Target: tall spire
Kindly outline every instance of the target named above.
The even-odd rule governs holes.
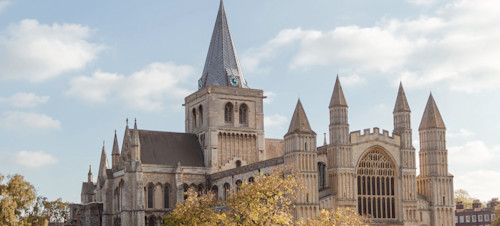
[[[428,100],[419,128],[419,130],[435,128],[446,129],[442,118],[437,106],[431,93]]]
[[[289,128],[287,135],[289,134],[296,133],[304,133],[315,134],[314,130],[313,132],[308,121],[308,119],[301,103],[300,99],[299,99],[296,106]]]
[[[112,151],[112,155],[119,155],[119,149],[117,137],[117,133],[115,129],[114,139]]]
[[[229,86],[244,88],[248,88],[246,81],[244,77],[234,43],[232,37],[224,8],[223,0],[221,0],[219,9],[212,36],[202,76],[199,81],[198,87],[200,89],[208,85]]]
[[[411,112],[409,105],[407,101],[406,97],[402,84],[402,82],[400,82],[399,90],[398,91],[396,103],[393,112]]]
[[[348,107],[347,106],[347,105],[343,92],[339,79],[338,75],[337,74],[336,80],[329,107],[342,106]]]

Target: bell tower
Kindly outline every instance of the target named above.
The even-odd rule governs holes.
[[[185,132],[197,134],[204,154],[205,166],[211,167],[213,172],[230,169],[262,160],[265,155],[264,151],[263,98],[263,91],[249,88],[243,74],[232,37],[224,8],[223,0],[221,1],[202,75],[198,82],[198,91],[185,98]]]

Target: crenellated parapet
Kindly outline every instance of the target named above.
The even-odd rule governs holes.
[[[398,146],[400,145],[400,136],[395,134],[389,134],[389,131],[383,129],[381,134],[380,129],[376,127],[374,127],[372,132],[370,128],[368,128],[363,130],[362,134],[361,131],[354,131],[350,133],[350,140],[351,144],[361,143],[371,141],[380,141],[386,143],[387,143]]]

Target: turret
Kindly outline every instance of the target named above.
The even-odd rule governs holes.
[[[91,165],[89,165],[88,179],[88,183],[93,183],[93,176],[91,168]]]
[[[420,145],[420,175],[423,176],[433,175],[440,176],[446,176],[448,173],[447,157],[446,142],[446,129],[443,120],[431,93],[430,95],[419,127]]]
[[[139,133],[137,127],[137,123],[135,119],[134,123],[134,127],[131,140],[132,140],[131,146],[131,150],[132,158],[134,161],[140,161],[141,158],[140,157],[141,153],[140,148],[140,142]]]
[[[319,213],[318,177],[317,162],[316,139],[316,134],[311,128],[299,98],[289,127],[288,133],[284,136],[285,144],[285,164],[294,168],[297,175],[297,181],[302,184],[298,187],[302,187],[305,189],[297,194],[304,194],[298,196],[295,201],[295,210],[294,215],[296,220],[300,220],[302,218],[315,218]]]
[[[393,113],[394,119],[394,129],[393,133],[397,135],[401,136],[401,146],[404,148],[413,148],[412,144],[411,123],[411,111],[408,103],[406,97],[402,84],[401,82],[399,88]]]
[[[407,222],[416,222],[417,202],[416,167],[415,149],[412,144],[411,114],[411,112],[401,81],[400,84],[394,109],[393,113],[394,121],[394,127],[393,134],[400,136],[400,159],[401,165],[400,172],[402,176],[402,190],[401,194],[403,201],[403,206],[408,212],[408,214],[403,215],[404,221]]]
[[[432,213],[431,218],[431,225],[453,225],[453,219],[454,198],[453,187],[453,176],[448,171],[448,153],[446,149],[446,129],[443,120],[431,93],[430,95],[419,127],[420,147],[419,157],[420,161],[420,174],[417,181],[418,193],[422,194],[431,204]],[[439,212],[443,214],[437,214]]]
[[[118,143],[116,130],[115,130],[113,146],[112,153],[112,168],[114,169],[118,167],[120,158],[119,147]]]
[[[349,144],[348,138],[349,133],[348,114],[348,108],[338,76],[337,76],[329,107],[330,113],[330,127],[329,125],[330,133],[330,144]]]

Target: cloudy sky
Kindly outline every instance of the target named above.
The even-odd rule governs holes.
[[[448,130],[449,171],[455,176],[454,187],[464,189],[483,201],[500,196],[500,104],[500,28],[500,4],[495,0],[406,0],[354,1],[328,0],[262,0],[244,1],[226,0],[225,7],[246,79],[250,88],[263,89],[268,97],[265,101],[265,118],[266,138],[281,138],[286,132],[297,98],[301,99],[320,144],[329,125],[328,106],[336,74],[340,77],[349,107],[349,120],[352,131],[376,127],[392,131],[392,112],[399,82],[403,82],[411,109],[414,144],[418,151],[418,128],[429,93],[433,93]],[[0,138],[0,174],[20,173],[36,186],[40,194],[52,199],[59,197],[72,202],[80,202],[81,182],[86,180],[89,165],[97,172],[103,140],[109,155],[115,128],[121,144],[126,118],[137,118],[139,129],[183,132],[184,125],[183,97],[196,90],[198,79],[201,75],[218,7],[219,0],[163,1],[49,1],[0,0]]]

